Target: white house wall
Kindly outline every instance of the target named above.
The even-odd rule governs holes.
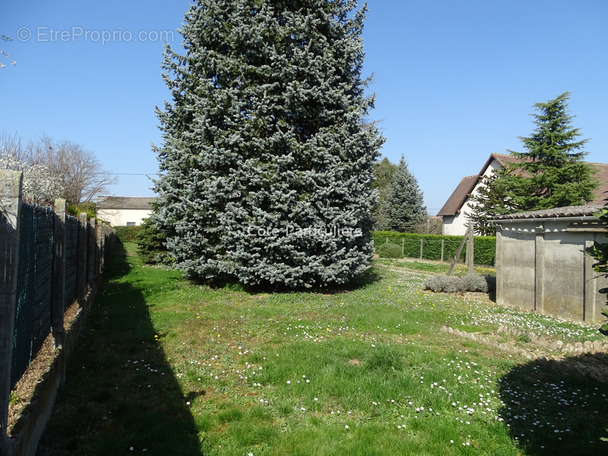
[[[472,212],[471,205],[471,199],[467,198],[458,214],[451,216],[444,216],[443,219],[442,235],[453,235],[462,236],[466,234],[469,218]],[[483,177],[489,176],[500,169],[500,163],[496,160],[492,160],[484,172]],[[479,182],[472,191],[472,195],[478,195]]]
[[[152,210],[134,209],[98,209],[97,214],[99,219],[107,222],[112,226],[125,226],[130,224],[141,225],[142,220],[150,216]]]

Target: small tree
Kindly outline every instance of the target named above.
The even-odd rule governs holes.
[[[387,214],[385,209],[387,194],[389,190],[393,177],[397,171],[398,167],[389,161],[385,156],[381,161],[374,163],[373,171],[374,173],[374,180],[371,187],[378,192],[378,201],[374,211],[374,229],[380,229],[383,227],[388,225]]]
[[[568,114],[567,101],[571,95],[567,92],[545,103],[538,103],[533,106],[540,112],[534,115],[536,128],[530,137],[520,137],[526,151],[522,152],[508,151],[519,161],[505,164],[507,171],[501,178],[505,180],[504,184],[509,190],[509,205],[516,211],[525,211],[545,209],[583,204],[594,199],[593,191],[599,183],[593,178],[594,168],[583,160],[587,153],[582,150],[588,139],[579,140],[580,129],[571,127],[572,116]]]
[[[416,179],[409,170],[407,164],[403,155],[402,156],[388,190],[382,216],[386,220],[386,224],[380,229],[402,232],[414,232],[418,224],[427,217],[427,213],[426,208],[423,203],[423,194],[419,187]]]

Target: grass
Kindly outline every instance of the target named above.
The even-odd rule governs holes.
[[[492,333],[501,325],[529,325],[539,332],[558,334],[564,341],[595,337],[596,328],[520,312],[465,298],[422,292],[423,275],[378,268],[367,284],[353,290],[328,293],[248,293],[236,287],[211,288],[184,281],[177,272],[142,265],[132,245],[126,244],[127,252],[116,253],[107,283],[97,297],[39,451],[43,455],[111,455],[130,454],[163,455],[469,455],[605,454],[608,443],[601,441],[607,426],[605,385],[591,379],[560,374],[548,367],[438,330],[443,325]]]

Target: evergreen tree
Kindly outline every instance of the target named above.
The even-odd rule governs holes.
[[[407,164],[403,155],[398,165],[397,170],[392,179],[387,195],[385,205],[383,209],[387,223],[382,229],[400,232],[414,232],[417,225],[426,218],[427,214],[426,208],[423,203],[423,195],[419,187],[416,179],[409,170]]]
[[[374,221],[374,229],[381,229],[388,224],[387,215],[385,207],[387,194],[393,177],[397,170],[397,166],[389,161],[385,156],[381,161],[374,163],[373,172],[374,170],[374,180],[372,184],[372,189],[376,190],[378,194],[378,201],[373,213]]]
[[[506,165],[508,172],[504,177],[506,186],[510,189],[510,203],[514,211],[523,211],[538,210],[582,204],[593,200],[593,192],[598,182],[593,178],[594,168],[583,160],[587,153],[582,150],[587,140],[579,140],[580,129],[571,127],[572,116],[568,114],[567,100],[570,94],[566,92],[545,103],[538,103],[533,106],[540,112],[534,115],[536,128],[530,137],[520,137],[527,152],[508,151],[515,157],[519,159],[518,163],[510,163]]]
[[[496,216],[513,212],[513,208],[510,204],[510,191],[506,184],[509,171],[502,168],[489,175],[484,176],[479,184],[476,188],[476,192],[470,195],[470,205],[471,211],[468,216],[469,223],[473,223],[476,234],[483,236],[494,236],[496,233],[496,227],[488,221]]]
[[[166,245],[177,266],[193,278],[209,281],[237,281],[246,285],[270,285],[295,288],[345,283],[368,268],[372,250],[370,231],[375,200],[371,187],[372,167],[383,140],[375,128],[362,122],[373,106],[373,99],[364,96],[365,82],[361,77],[363,58],[362,33],[365,9],[358,10],[353,0],[197,0],[187,13],[183,27],[185,55],[165,48],[164,79],[172,94],[172,102],[157,112],[163,134],[163,145],[156,148],[162,176],[155,182],[159,207],[155,222],[167,238]]]

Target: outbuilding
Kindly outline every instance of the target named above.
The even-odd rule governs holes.
[[[496,263],[497,284],[496,299],[498,304],[519,307],[542,313],[569,319],[595,323],[606,318],[600,313],[606,309],[606,294],[599,293],[601,289],[608,287],[608,281],[593,270],[594,258],[585,252],[596,241],[602,243],[608,242],[607,226],[593,216],[604,206],[595,204],[551,209],[500,216],[493,220],[497,228]]]

